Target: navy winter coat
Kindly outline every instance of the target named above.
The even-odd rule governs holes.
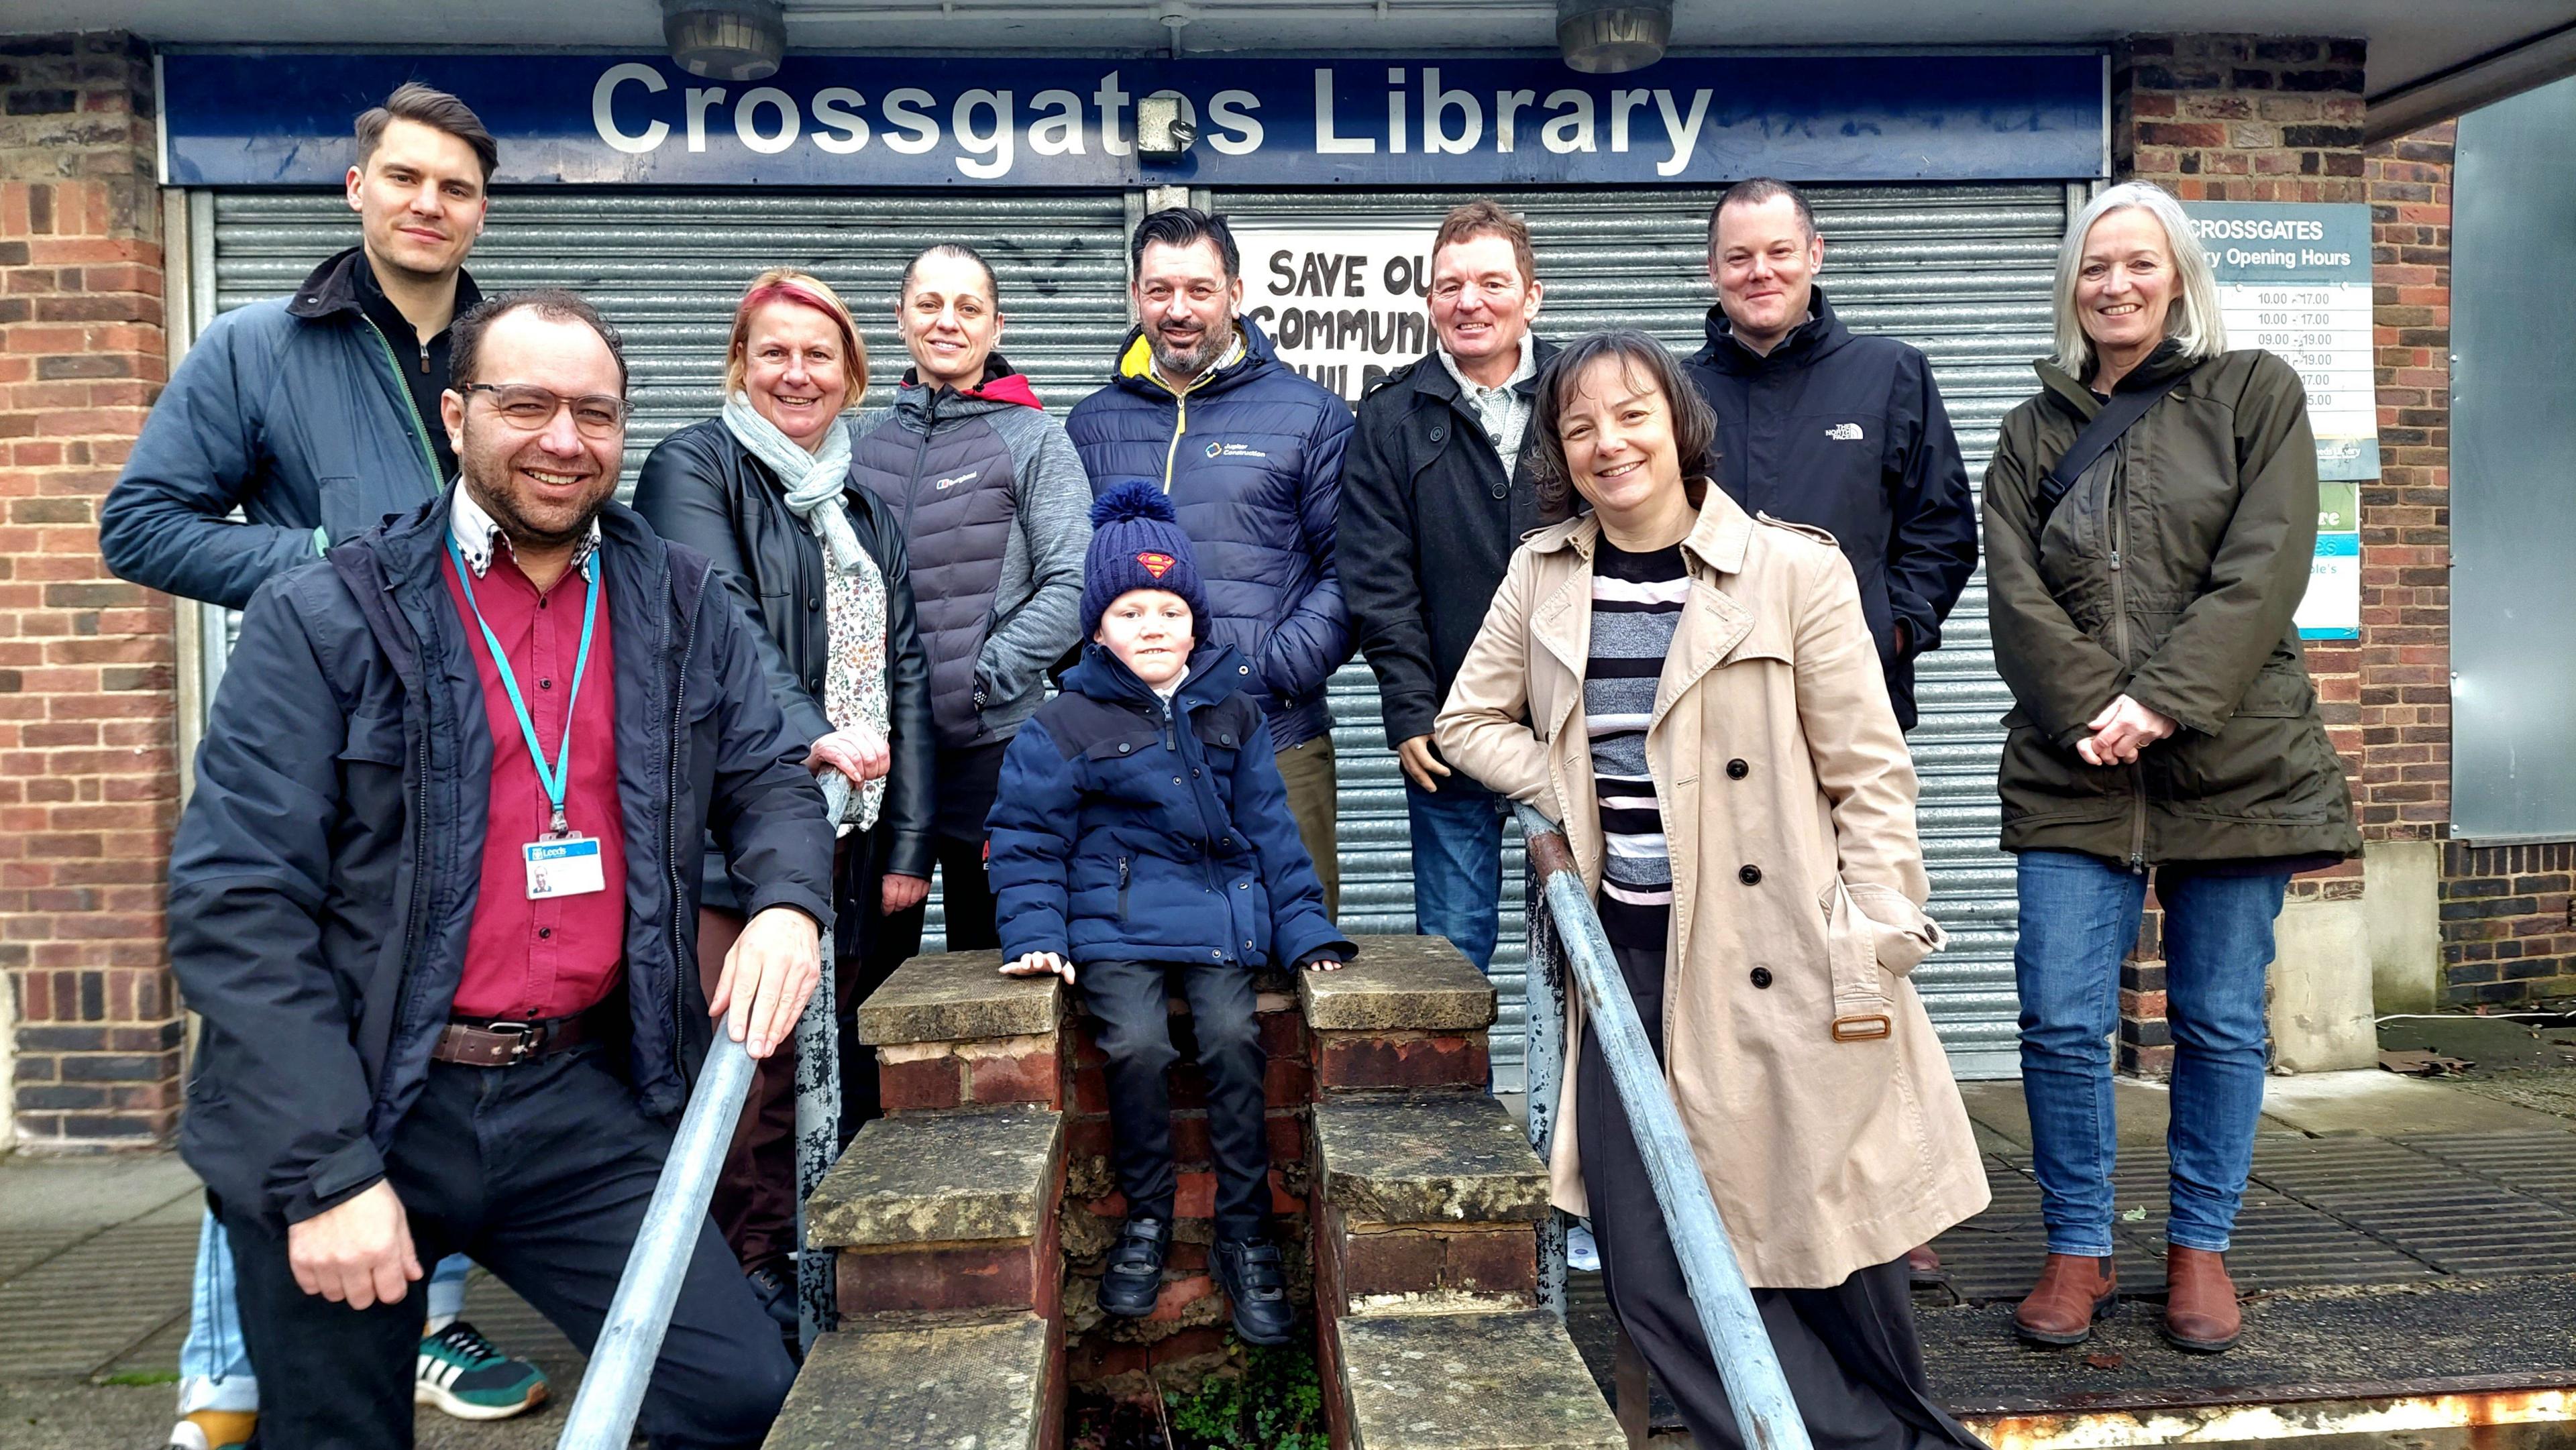
[[[106,563],[118,576],[171,594],[240,609],[263,582],[317,557],[316,527],[335,545],[439,495],[444,484],[422,419],[385,339],[361,308],[355,271],[361,249],[351,248],[317,266],[291,299],[256,303],[219,316],[190,347],[154,406],[100,512],[100,544]],[[470,279],[460,275],[455,305],[459,316],[481,298]],[[247,522],[226,517],[238,506]]]
[[[219,1198],[275,1222],[308,1219],[378,1181],[394,1131],[417,1097],[459,983],[478,890],[494,747],[468,634],[439,575],[450,511],[444,498],[266,585],[253,598],[217,697],[171,856],[167,916],[172,964],[187,1002],[206,1022],[187,1089],[181,1153]],[[658,539],[635,513],[612,504],[603,515],[603,594],[612,624],[615,739],[627,869],[623,982],[629,1079],[645,1114],[676,1113],[711,1035],[695,957],[702,831],[724,844],[745,910],[792,905],[830,927],[833,833],[765,676],[751,625],[700,556]]]
[[[1347,959],[1356,952],[1330,919],[1270,749],[1261,748],[1263,715],[1249,692],[1253,669],[1235,649],[1201,643],[1190,672],[1168,706],[1105,647],[1090,644],[1052,697],[1009,744],[989,822],[989,868],[1003,957],[1051,951],[1076,962],[1129,961],[1184,965],[1293,966],[1327,954]]]
[[[1717,417],[1717,483],[1744,509],[1829,530],[1852,566],[1901,729],[1916,724],[1913,658],[1940,646],[1941,628],[1977,565],[1978,518],[1955,435],[1923,352],[1897,339],[1851,333],[1817,287],[1810,317],[1764,356],[1737,343],[1722,308],[1710,309],[1706,344],[1684,368]],[[1907,634],[1901,651],[1895,633],[1900,622]]]
[[[1188,535],[1215,619],[1202,623],[1199,637],[1236,648],[1253,666],[1248,687],[1268,714],[1273,748],[1285,750],[1330,730],[1325,684],[1351,653],[1350,634],[1335,562],[1341,471],[1354,416],[1341,398],[1278,361],[1271,343],[1249,318],[1237,318],[1243,351],[1177,396],[1155,375],[1142,331],[1131,333],[1112,383],[1076,404],[1065,424],[1089,475],[1095,496],[1130,478],[1160,481]]]

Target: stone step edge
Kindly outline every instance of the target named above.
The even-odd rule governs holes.
[[[988,1321],[846,1327],[816,1340],[762,1450],[948,1450],[963,1444],[986,1450],[1036,1450],[1055,1443],[1048,1421],[1061,1414],[1062,1347],[1060,1326],[1028,1313]]]
[[[1026,1105],[895,1115],[866,1123],[806,1204],[806,1242],[817,1248],[858,1250],[1026,1242],[1040,1236],[1054,1216],[1066,1145],[1064,1113]]]
[[[1338,1376],[1340,1420],[1351,1450],[1627,1450],[1628,1441],[1561,1323],[1543,1309],[1508,1312],[1346,1317],[1333,1324],[1328,1375]]]
[[[1338,1209],[1353,1226],[1444,1228],[1538,1223],[1549,1210],[1549,1174],[1506,1109],[1488,1094],[1435,1092],[1336,1095],[1319,1099],[1312,1110],[1310,1160],[1321,1204]]]

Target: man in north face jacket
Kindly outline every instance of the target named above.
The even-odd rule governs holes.
[[[1074,406],[1066,425],[1097,495],[1130,478],[1152,479],[1168,494],[1193,544],[1212,610],[1205,637],[1248,659],[1301,837],[1324,885],[1328,912],[1338,912],[1334,772],[1326,684],[1352,650],[1335,555],[1341,472],[1354,415],[1338,396],[1280,363],[1268,339],[1241,312],[1239,249],[1223,220],[1186,207],[1146,216],[1131,239],[1132,293],[1140,325],[1127,337],[1111,383]]]

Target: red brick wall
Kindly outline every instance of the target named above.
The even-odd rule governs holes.
[[[2448,567],[2450,190],[2454,123],[2368,148],[2364,182],[2372,208],[2380,478],[2361,487],[2363,565],[2358,700],[2365,756],[2355,799],[2365,837],[2375,840],[2425,840],[2445,834],[2449,815]]]
[[[2112,140],[2115,177],[2158,182],[2186,200],[2356,202],[2366,200],[2363,142],[2365,42],[2353,39],[2223,34],[2132,36],[2113,47]],[[2166,1021],[2158,913],[2152,903],[2138,943],[2122,970],[2118,1058],[2121,1071],[2152,1077],[2169,1075],[2173,1051]],[[2325,723],[2359,795],[2365,768],[2363,646],[2331,641],[2309,646],[2308,665],[2319,692]],[[2295,895],[2351,899],[2361,891],[2360,862],[2294,881]]]
[[[159,200],[153,173],[154,105],[149,52],[127,36],[0,38],[0,955],[16,1023],[13,1107],[20,1146],[155,1142],[176,1120],[181,1022],[164,956],[162,885],[176,801],[173,609],[167,599],[111,578],[96,551],[96,513],[166,372]]]

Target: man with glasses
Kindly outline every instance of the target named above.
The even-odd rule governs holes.
[[[480,299],[462,264],[482,231],[497,142],[458,98],[413,82],[358,118],[345,196],[361,222],[361,243],[322,262],[289,299],[254,304],[216,318],[178,365],[100,512],[102,555],[119,576],[171,594],[238,609],[265,580],[440,492],[457,463],[439,419],[439,397],[448,385],[452,319]],[[248,1441],[261,1392],[240,1346],[223,1235],[210,1214],[199,1252],[191,1331],[181,1359],[180,1423],[171,1432],[173,1450],[219,1450]],[[503,1354],[460,1318],[468,1263],[460,1257],[439,1265],[429,1291],[431,1335],[420,1345],[418,1399],[465,1419],[506,1419],[544,1401],[549,1385],[535,1364]],[[321,1392],[319,1387],[271,1384],[271,1395]]]
[[[701,557],[665,543],[614,498],[624,446],[626,367],[616,331],[573,294],[538,292],[482,304],[457,320],[440,418],[461,466],[453,489],[258,589],[218,695],[171,861],[168,917],[173,970],[204,1023],[180,1150],[206,1184],[233,1244],[245,1336],[263,1376],[324,1391],[267,1406],[258,1428],[268,1448],[409,1446],[423,1308],[409,1287],[437,1255],[466,1250],[590,1351],[642,1222],[713,1018],[756,1059],[786,1040],[820,975],[819,936],[831,923],[832,827],[762,671],[753,629]],[[712,1223],[703,1218],[638,1426],[659,1447],[757,1446],[786,1396],[794,1364]],[[701,842],[712,826],[749,918],[708,995],[694,961]]]

